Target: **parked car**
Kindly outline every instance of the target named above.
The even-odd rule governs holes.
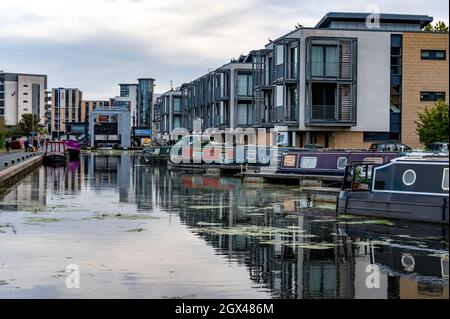
[[[436,142],[432,144],[431,143],[430,150],[434,153],[444,153],[448,154],[449,152],[449,143],[447,142]]]
[[[370,146],[369,150],[371,151],[388,152],[401,152],[413,150],[410,147],[402,143],[396,142],[383,142],[381,143],[374,143]]]

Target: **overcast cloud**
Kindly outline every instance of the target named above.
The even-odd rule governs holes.
[[[0,70],[12,72],[41,73],[48,74],[49,87],[77,87],[82,90],[86,99],[105,99],[119,94],[117,83],[135,82],[138,77],[154,77],[157,82],[157,92],[164,92],[170,88],[170,81],[178,86],[228,62],[232,58],[264,46],[269,38],[276,38],[292,30],[297,23],[313,27],[327,11],[344,11],[364,12],[369,4],[376,4],[384,13],[423,14],[433,16],[435,21],[442,20],[448,24],[448,0],[411,1],[407,0],[383,0],[379,1],[351,0],[318,1],[314,0],[229,0],[225,1],[209,0],[15,0],[0,0]]]

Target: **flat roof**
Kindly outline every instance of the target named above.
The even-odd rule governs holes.
[[[391,23],[414,24],[420,24],[422,28],[427,25],[433,21],[433,17],[425,15],[396,14],[386,13],[380,13],[380,23]],[[343,12],[329,12],[323,17],[315,27],[316,28],[327,28],[332,21],[364,22],[371,13],[365,13]]]

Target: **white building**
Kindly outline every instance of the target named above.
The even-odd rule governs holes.
[[[33,114],[39,116],[41,125],[45,125],[46,120],[45,116],[46,114],[46,99],[47,77],[46,75],[25,74],[15,73],[0,73],[0,117],[3,117],[6,125],[17,125],[21,119],[23,114]]]

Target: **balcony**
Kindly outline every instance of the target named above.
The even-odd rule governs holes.
[[[314,105],[312,106],[311,115],[311,121],[314,122],[326,122],[335,121],[336,119],[336,106],[334,105]]]

